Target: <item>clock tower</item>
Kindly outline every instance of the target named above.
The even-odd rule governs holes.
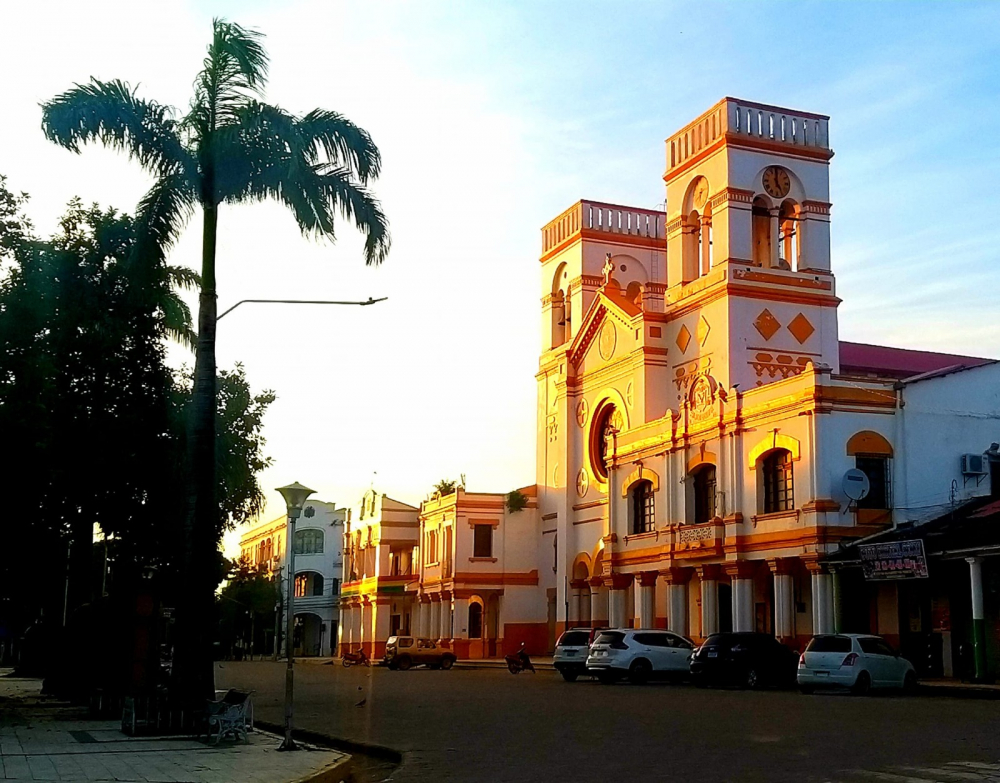
[[[839,369],[835,282],[830,266],[829,137],[829,119],[825,116],[726,97],[666,141],[667,235],[667,288],[665,296],[672,373],[679,399],[695,392],[699,377],[712,386],[750,388],[801,373],[809,364]]]

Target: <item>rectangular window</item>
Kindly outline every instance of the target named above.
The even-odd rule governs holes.
[[[339,579],[335,578],[331,578],[331,594],[336,596],[339,592]]]
[[[790,510],[794,509],[792,456],[790,452],[782,450],[769,455],[763,461],[764,497],[764,513],[772,513]]]
[[[867,509],[891,509],[891,488],[890,465],[889,459],[884,456],[858,454],[856,458],[856,468],[864,472],[869,481],[870,487],[868,495],[858,502],[858,508]]]
[[[474,549],[473,556],[477,558],[492,558],[492,536],[493,530],[492,525],[478,524],[474,526]]]

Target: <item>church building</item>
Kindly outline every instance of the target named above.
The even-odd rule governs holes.
[[[835,265],[831,259],[830,146],[829,117],[726,97],[666,140],[664,212],[581,200],[543,227],[540,264],[541,347],[537,386],[536,485],[517,525],[518,537],[531,537],[535,565],[518,562],[517,633],[541,653],[566,626],[664,627],[699,640],[718,630],[765,631],[799,648],[814,633],[857,630],[881,633],[896,644],[907,627],[894,581],[867,582],[857,569],[839,571],[831,558],[847,546],[901,526],[921,523],[991,491],[990,469],[1000,437],[1000,365],[989,359],[889,348],[839,340]],[[522,640],[505,638],[505,578],[499,571],[486,596],[465,585],[452,594],[421,583],[423,526],[433,520],[436,544],[468,534],[437,505],[419,516],[410,599],[434,598],[434,621],[420,621],[421,628],[444,629],[467,650],[503,650]],[[480,604],[474,631],[492,628],[500,643],[469,644],[469,603]],[[999,570],[988,557],[968,570],[988,570],[987,585],[1000,581]],[[450,625],[442,619],[457,596],[465,599]],[[524,596],[524,574],[535,574],[531,601]],[[850,481],[868,487],[859,500]],[[497,525],[517,516],[498,512]]]

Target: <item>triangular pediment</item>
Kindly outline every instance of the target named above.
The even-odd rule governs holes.
[[[630,329],[635,327],[642,319],[643,310],[632,301],[628,300],[619,287],[613,283],[599,289],[569,349],[570,363],[577,367],[597,339],[605,320],[609,318]]]

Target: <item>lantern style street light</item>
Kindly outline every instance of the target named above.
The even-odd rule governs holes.
[[[298,749],[292,738],[293,719],[294,643],[293,635],[294,631],[294,542],[295,522],[301,514],[304,502],[314,491],[296,482],[277,489],[285,501],[287,512],[287,531],[286,546],[288,579],[287,584],[286,650],[287,662],[285,685],[285,737],[278,751],[292,751]]]

